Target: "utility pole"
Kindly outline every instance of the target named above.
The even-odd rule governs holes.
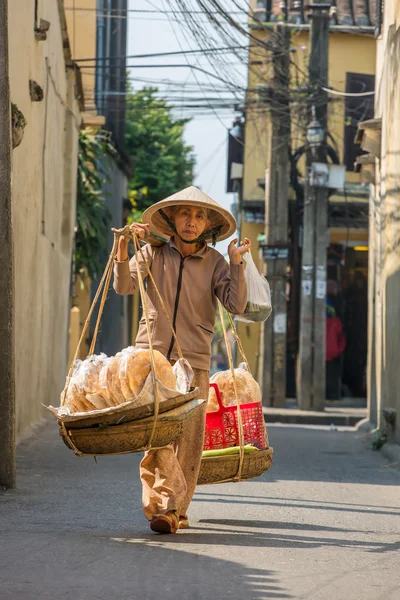
[[[263,253],[267,268],[267,274],[270,285],[273,310],[272,317],[263,325],[263,362],[262,373],[263,402],[265,406],[285,407],[286,393],[286,346],[287,312],[286,284],[288,257],[288,199],[289,165],[290,121],[289,89],[289,76],[290,28],[285,24],[269,38],[272,44],[273,82],[269,100],[272,132],[271,137],[270,165],[266,172],[265,189],[265,245]]]
[[[0,325],[0,441],[0,485],[9,488],[15,487],[15,400],[14,377],[14,318],[13,295],[13,262],[12,239],[11,196],[11,142],[10,129],[11,123],[8,66],[8,0],[0,0],[0,153],[0,229],[2,236],[2,248],[0,254],[0,292],[1,296]]]
[[[306,410],[323,410],[325,402],[326,368],[325,362],[326,352],[326,296],[328,225],[328,188],[323,183],[317,185],[316,164],[326,163],[327,101],[327,93],[320,88],[328,86],[329,16],[330,4],[312,4],[311,9],[311,27],[310,31],[311,53],[309,61],[310,113],[312,120],[308,128],[307,137],[310,147],[307,158],[307,166],[304,207],[301,288],[300,343],[297,390],[299,408]]]

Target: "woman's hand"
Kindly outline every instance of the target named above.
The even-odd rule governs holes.
[[[149,224],[134,223],[129,226],[129,229],[131,233],[135,233],[138,237],[139,239],[143,239],[148,235],[150,235],[150,231]]]
[[[251,243],[248,238],[244,238],[244,240],[240,242],[240,247],[235,246],[239,239],[235,238],[229,245],[228,248],[228,252],[231,264],[240,264],[242,261],[242,255],[247,252],[251,249]]]
[[[122,262],[129,258],[128,253],[128,248],[129,242],[131,238],[125,235],[121,235],[118,242],[117,261]],[[149,224],[132,223],[129,227],[130,232],[136,234],[139,239],[143,239],[150,234]]]

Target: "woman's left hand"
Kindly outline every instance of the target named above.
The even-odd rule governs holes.
[[[228,252],[231,264],[240,264],[242,261],[242,255],[247,252],[251,249],[251,243],[248,238],[244,238],[244,240],[240,242],[240,246],[236,246],[238,239],[236,238],[229,244],[228,248]]]

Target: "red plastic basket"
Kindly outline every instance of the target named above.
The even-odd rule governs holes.
[[[217,384],[211,382],[210,387],[214,388],[219,406],[218,410],[206,413],[206,427],[204,445],[204,450],[221,449],[239,445],[239,436],[237,418],[237,405],[227,407],[223,406],[219,389]],[[265,427],[261,402],[253,402],[255,403],[242,404],[240,407],[242,418],[245,444],[252,444],[261,449],[265,449],[267,446],[266,442]]]

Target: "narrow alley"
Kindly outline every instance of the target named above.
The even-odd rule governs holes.
[[[159,536],[150,531],[141,513],[138,468],[140,455],[97,458],[77,458],[60,440],[55,423],[50,423],[40,434],[19,446],[17,489],[0,494],[0,597],[4,600],[91,599],[139,600],[174,599],[207,600],[211,598],[238,600],[285,598],[336,600],[396,600],[400,592],[399,552],[400,548],[400,473],[379,453],[371,450],[368,438],[352,429],[332,431],[326,428],[275,425],[269,427],[271,444],[275,450],[275,464],[262,478],[246,483],[199,487],[192,505],[190,530],[174,536]]]

